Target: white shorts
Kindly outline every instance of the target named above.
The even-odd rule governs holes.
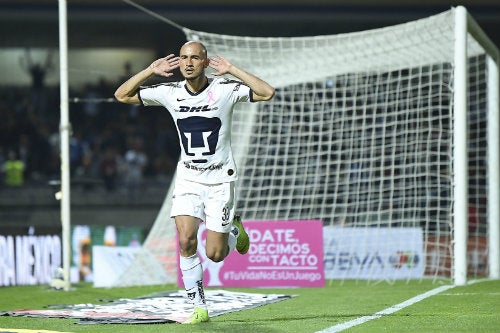
[[[203,184],[185,180],[176,179],[172,202],[171,217],[182,215],[186,215],[196,217],[205,222],[207,229],[217,232],[224,233],[229,233],[230,231],[235,212],[235,186],[234,182],[230,182],[217,184]]]

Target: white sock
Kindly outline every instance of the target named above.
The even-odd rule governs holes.
[[[229,233],[228,241],[229,253],[230,253],[234,250],[237,244],[237,236],[234,235],[232,231],[230,232]]]
[[[195,307],[207,309],[205,298],[203,284],[203,268],[200,260],[197,254],[192,255],[194,256],[186,257],[180,256],[180,261],[179,261],[183,279],[185,289],[188,297]]]

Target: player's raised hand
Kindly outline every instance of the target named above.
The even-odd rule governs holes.
[[[219,55],[216,56],[209,59],[209,66],[215,70],[217,71],[212,75],[218,76],[230,73],[230,71],[233,66],[228,60]]]
[[[153,70],[154,74],[166,77],[169,77],[173,75],[172,71],[177,68],[178,68],[180,64],[178,55],[177,57],[173,54],[171,54],[167,56],[166,57],[155,60],[149,67]]]

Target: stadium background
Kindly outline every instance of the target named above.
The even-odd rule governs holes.
[[[141,114],[139,109],[107,102],[90,105],[82,103],[70,103],[70,119],[73,126],[75,159],[72,165],[72,225],[93,224],[102,229],[106,226],[141,226],[145,235],[154,221],[169,185],[178,151],[168,143],[176,139],[176,134],[167,117],[156,111]],[[59,114],[57,72],[48,73],[42,105],[35,105],[29,73],[24,72],[18,59],[9,59],[13,53],[22,58],[29,48],[42,64],[41,55],[58,50],[58,24],[57,1],[37,0],[0,1],[0,87],[0,162],[6,161],[9,150],[15,149],[26,161],[25,177],[22,186],[0,185],[0,222],[2,234],[25,234],[30,227],[41,228],[50,233],[60,230],[59,203],[53,198],[58,186],[50,186],[49,182],[59,178],[56,136],[58,132]],[[265,36],[304,36],[334,34],[365,30],[407,22],[445,11],[452,5],[464,4],[486,33],[496,44],[500,46],[500,4],[496,1],[464,1],[453,3],[445,1],[378,1],[375,5],[370,1],[271,0],[265,1],[173,1],[146,0],[136,2],[181,25],[192,29],[232,35]],[[176,53],[185,36],[180,30],[146,14],[119,0],[83,1],[69,1],[68,6],[69,50],[108,49],[145,51],[151,59],[170,53]],[[126,76],[125,62],[116,63],[110,58],[110,71],[95,75],[81,74],[90,81],[84,83],[77,73],[70,74],[70,98],[82,98],[89,97],[110,98],[119,82],[116,78]],[[126,176],[116,159],[123,160],[127,152],[136,144],[142,146],[148,159],[139,188],[126,183]],[[116,172],[116,178],[104,178],[106,163],[111,163]],[[142,66],[131,62],[131,72],[139,71]],[[53,57],[52,62],[57,63],[59,58]]]

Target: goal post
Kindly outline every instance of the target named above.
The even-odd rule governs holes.
[[[268,102],[238,106],[234,111],[232,141],[239,172],[237,210],[245,220],[322,220],[325,226],[357,229],[361,231],[403,228],[420,229],[425,276],[433,279],[450,278],[458,285],[466,283],[467,278],[485,276],[499,278],[499,261],[498,88],[498,50],[462,6],[436,15],[400,25],[346,34],[304,37],[253,37],[224,35],[183,29],[187,39],[203,41],[210,54],[222,54],[234,63],[266,80],[277,88],[275,98]],[[175,243],[175,231],[169,214],[170,198],[169,194],[155,223],[166,227],[151,230],[145,246],[152,250],[160,244]],[[121,286],[131,283],[124,277]],[[377,237],[370,240],[376,248]],[[147,279],[135,279],[147,284]],[[167,269],[176,267],[170,262]]]
[[[500,182],[499,167],[500,163],[499,150],[500,145],[499,136],[500,131],[499,124],[500,101],[499,94],[499,68],[500,58],[497,50],[495,59],[490,56],[487,57],[488,85],[488,102],[488,131],[488,176],[490,184],[488,188],[488,198],[491,198],[488,202],[488,232],[489,236],[488,243],[489,277],[492,279],[500,279],[500,197],[499,193],[500,189],[498,185]]]
[[[487,123],[486,134],[488,144],[486,154],[487,162],[486,175],[489,179],[488,194],[487,211],[488,251],[488,277],[494,279],[500,279],[500,222],[499,167],[500,163],[499,150],[499,108],[500,104],[499,93],[499,73],[500,51],[479,26],[472,16],[468,14],[464,7],[458,6],[456,10],[456,31],[462,34],[456,36],[456,56],[464,59],[460,63],[463,68],[458,69],[467,73],[467,47],[460,48],[462,44],[466,45],[466,38],[472,38],[478,42],[484,50],[485,55],[486,97],[486,115]],[[468,265],[462,261],[468,256],[462,256],[467,253],[467,243],[458,245],[458,252],[463,254],[456,259],[458,263],[454,278],[456,284],[465,284],[467,277],[466,270],[462,269]]]
[[[468,84],[467,81],[468,76],[467,69],[467,14],[464,7],[458,7],[455,11],[454,72],[454,80],[453,84],[454,88],[453,99],[454,106],[453,141],[454,150],[453,151],[454,199],[453,212],[454,236],[454,282],[458,285],[465,285],[467,278],[467,248],[468,192],[468,150],[467,143],[468,139],[467,120],[467,110],[468,106],[467,89]]]

